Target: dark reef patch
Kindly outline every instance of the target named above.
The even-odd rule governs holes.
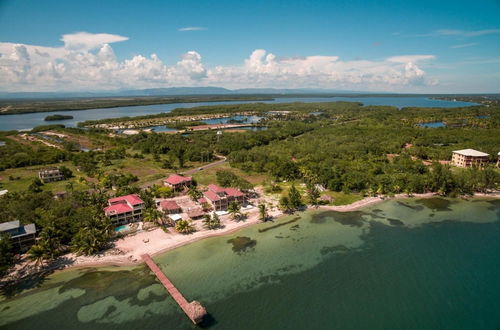
[[[324,256],[332,253],[341,252],[345,252],[349,251],[349,249],[343,245],[339,245],[337,246],[332,246],[330,247],[326,246],[322,248],[321,248],[320,252],[322,256]]]
[[[403,226],[404,224],[401,220],[392,218],[389,218],[387,219],[391,225],[396,226]]]
[[[424,207],[419,205],[412,205],[399,201],[397,201],[397,205],[398,204],[405,207],[409,208],[416,211],[420,211],[424,209]]]
[[[300,217],[294,217],[294,218],[288,221],[281,223],[276,224],[269,227],[264,228],[260,229],[258,229],[258,232],[262,233],[267,231],[273,229],[295,222],[301,219]]]
[[[448,207],[453,203],[451,201],[443,198],[437,197],[434,197],[430,198],[424,198],[416,200],[416,202],[423,205],[428,208],[433,210],[434,211],[450,211],[452,210]]]
[[[232,249],[234,253],[240,254],[246,252],[249,248],[250,250],[252,249],[256,246],[257,242],[256,240],[253,240],[249,237],[245,237],[238,236],[234,238],[227,241],[227,243],[232,244]]]

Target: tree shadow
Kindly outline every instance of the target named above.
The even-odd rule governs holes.
[[[1,294],[8,298],[9,298],[18,294],[25,290],[40,287],[46,280],[47,276],[51,275],[57,270],[61,270],[74,263],[73,259],[63,256],[62,256],[39,267],[32,264],[26,264],[20,269],[16,271],[17,276],[3,281],[0,285],[0,290]]]

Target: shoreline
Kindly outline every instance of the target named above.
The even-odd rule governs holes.
[[[28,261],[25,254],[22,258],[22,262],[15,266],[12,271],[0,280],[0,287],[7,286],[39,274],[86,268],[107,267],[130,267],[137,266],[143,263],[140,255],[147,253],[153,257],[186,245],[211,237],[225,236],[247,227],[263,222],[259,220],[258,210],[256,207],[250,211],[246,220],[242,221],[236,221],[230,220],[228,215],[221,217],[224,227],[217,230],[202,230],[189,234],[179,234],[169,227],[169,233],[164,232],[162,228],[157,227],[151,230],[138,232],[118,239],[113,242],[113,247],[98,255],[90,256],[77,256],[72,253],[63,255],[52,262],[41,267],[36,267],[33,262]],[[329,205],[309,206],[302,211],[326,211],[349,212],[390,200],[413,198],[425,198],[440,197],[435,193],[426,193],[413,195],[399,194],[389,197],[366,197],[351,204],[336,206]],[[471,198],[500,198],[500,191],[491,193],[478,193],[471,196],[460,196]],[[278,209],[274,208],[267,213],[275,220],[287,215]],[[201,228],[201,221],[195,225]]]

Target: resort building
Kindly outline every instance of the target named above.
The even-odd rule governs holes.
[[[59,169],[55,168],[53,169],[46,169],[39,171],[39,177],[42,182],[46,183],[51,182],[64,180],[65,178],[64,176]]]
[[[124,196],[112,198],[108,200],[108,206],[104,209],[105,215],[109,217],[113,224],[125,224],[142,220],[142,212],[145,206],[145,205],[141,198],[136,194],[132,194]]]
[[[167,178],[163,180],[165,186],[171,187],[174,191],[181,191],[185,189],[185,188],[189,188],[192,184],[192,177],[185,177],[180,175],[174,174],[172,174]]]
[[[220,187],[214,184],[208,185],[208,190],[203,193],[205,200],[210,204],[211,204],[215,211],[227,210],[229,204],[234,201],[240,204],[245,204],[245,194],[239,190],[235,188],[226,188]]]
[[[472,149],[465,149],[461,150],[453,151],[452,160],[451,164],[459,167],[463,167],[482,166],[484,163],[488,163],[489,159],[489,154]]]
[[[171,200],[165,200],[161,202],[160,203],[160,209],[166,214],[177,214],[182,213],[182,209],[181,208],[175,201]]]
[[[7,233],[10,237],[11,243],[14,251],[22,252],[26,252],[35,243],[36,235],[36,228],[35,224],[21,225],[19,219],[14,221],[6,222],[0,224],[0,233]]]

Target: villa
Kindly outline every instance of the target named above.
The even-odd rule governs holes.
[[[215,211],[227,210],[229,204],[234,201],[240,204],[244,204],[245,200],[245,194],[239,190],[235,188],[226,188],[220,187],[214,184],[208,185],[208,190],[203,193],[205,200],[210,204],[211,204]]]
[[[141,221],[142,219],[142,212],[145,206],[145,205],[141,198],[136,194],[129,195],[112,198],[108,200],[108,206],[104,209],[105,215],[109,217],[113,224],[128,224],[126,223]]]
[[[64,180],[65,178],[64,176],[59,169],[55,168],[53,169],[47,169],[39,171],[39,177],[42,182],[46,183],[51,182]]]
[[[192,177],[185,177],[180,175],[174,174],[172,174],[167,178],[163,180],[165,186],[171,187],[174,191],[180,191],[191,186],[192,182]]]
[[[453,151],[452,159],[451,164],[458,167],[462,167],[467,168],[465,167],[481,166],[485,163],[489,163],[489,154],[479,151],[472,149],[465,149],[461,150]]]
[[[36,235],[36,228],[35,224],[21,225],[19,220],[7,222],[0,224],[0,233],[4,233],[9,234],[12,246],[15,251],[26,252],[35,243]]]

